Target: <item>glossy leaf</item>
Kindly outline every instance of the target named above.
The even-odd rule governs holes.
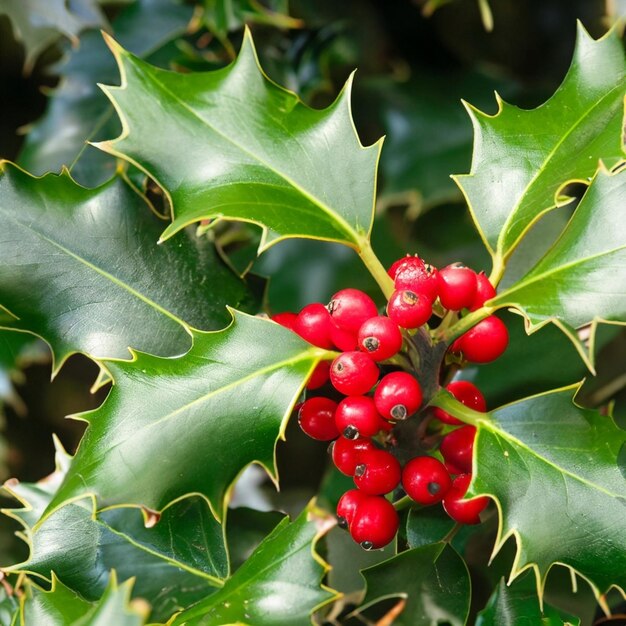
[[[212,330],[226,325],[229,317],[225,304],[247,308],[254,302],[244,283],[221,262],[210,243],[183,233],[167,245],[155,245],[162,222],[152,214],[142,199],[121,180],[116,178],[99,188],[90,190],[80,187],[66,174],[35,178],[6,162],[0,184],[0,304],[17,318],[8,326],[38,334],[52,346],[56,370],[71,353],[79,351],[98,358],[129,358],[128,346],[168,357],[186,352],[191,344],[190,326]]]
[[[194,333],[194,345],[188,354],[178,359],[165,359],[139,353],[133,362],[107,363],[116,383],[101,408],[79,416],[90,423],[67,475],[49,509],[54,510],[67,500],[89,494],[95,495],[99,508],[115,504],[140,504],[159,511],[176,499],[189,494],[201,494],[207,499],[216,517],[221,518],[229,486],[245,466],[253,462],[261,463],[275,479],[274,446],[283,432],[292,407],[312,369],[325,352],[306,343],[293,333],[270,321],[237,313],[227,330],[211,333]]]
[[[626,291],[620,288],[626,281],[626,227],[623,221],[616,218],[626,204],[626,168],[612,175],[602,171],[597,174],[560,237],[537,264],[522,278],[488,303],[497,307],[511,306],[524,312],[530,333],[549,322],[554,322],[564,330],[573,341],[586,363],[593,365],[593,339],[597,323],[602,321],[622,323],[626,320]],[[584,346],[574,329],[592,323],[593,327],[588,347]]]
[[[541,609],[537,592],[536,583],[532,575],[526,575],[513,583],[512,586],[507,586],[504,579],[501,580],[485,608],[477,616],[476,626],[580,626],[580,619],[563,613],[551,606],[546,604]]]
[[[394,620],[394,626],[430,626],[441,621],[456,626],[465,624],[469,611],[470,589],[469,575],[464,561],[450,545],[445,543],[436,543],[405,551],[380,564],[361,571],[367,583],[367,591],[359,613],[379,601],[389,598],[402,598],[407,602],[403,610]]]
[[[336,593],[320,584],[327,569],[326,565],[315,552],[315,544],[318,538],[334,525],[334,521],[309,506],[291,523],[285,518],[260,545],[251,556],[227,582],[219,592],[180,613],[172,622],[172,626],[207,626],[229,624],[264,626],[310,626],[312,612],[337,597]]]
[[[350,81],[333,105],[324,110],[308,109],[295,95],[270,82],[261,71],[248,31],[237,61],[224,69],[206,73],[178,74],[157,69],[130,54],[113,41],[108,41],[118,61],[122,78],[122,87],[105,87],[122,120],[124,131],[117,140],[99,143],[98,147],[129,160],[146,171],[166,190],[172,201],[174,220],[162,237],[168,238],[186,225],[208,218],[253,221],[265,227],[261,250],[279,239],[287,237],[310,237],[337,241],[359,249],[367,246],[373,215],[376,169],[381,144],[365,148],[361,146],[352,121],[350,109]]]
[[[98,141],[119,132],[120,127],[112,106],[96,83],[114,81],[118,70],[98,30],[93,30],[81,34],[79,48],[70,52],[65,63],[59,69],[61,80],[59,86],[50,94],[46,112],[43,117],[30,128],[19,158],[19,164],[35,175],[41,175],[48,171],[59,171],[65,164],[76,181],[87,186],[97,186],[114,176],[117,160],[85,143],[88,141]],[[172,0],[138,0],[122,10],[112,23],[112,33],[124,46],[142,58],[148,58],[156,62],[159,53],[167,43],[183,33],[192,15],[192,8]]]
[[[576,388],[570,387],[531,397],[484,414],[459,410],[459,404],[446,397],[448,409],[477,426],[478,430],[474,446],[473,479],[467,495],[489,494],[497,502],[501,518],[494,554],[512,534],[516,537],[518,550],[511,577],[530,567],[535,568],[541,592],[549,569],[556,562],[576,570],[591,583],[596,593],[607,591],[613,584],[626,590],[626,536],[623,531],[623,516],[626,499],[626,479],[617,459],[626,443],[626,431],[620,430],[610,417],[601,415],[598,411],[580,408],[572,401]],[[434,403],[443,407],[441,397]]]
[[[569,180],[585,180],[594,175],[600,159],[610,166],[623,158],[621,139],[626,61],[617,30],[595,42],[580,25],[573,62],[563,83],[550,100],[535,110],[523,111],[498,99],[499,111],[494,117],[469,108],[475,132],[474,148],[471,174],[455,178],[467,198],[474,220],[494,258],[494,268],[499,274],[505,260],[532,224],[545,212],[569,200],[560,196],[560,191]]]

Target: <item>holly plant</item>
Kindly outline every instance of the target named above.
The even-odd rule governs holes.
[[[70,416],[87,424],[78,448],[68,452],[56,437],[56,469],[41,482],[6,481],[4,492],[14,500],[3,512],[15,521],[29,551],[22,562],[4,562],[0,622],[4,626],[166,624],[170,626],[352,624],[581,624],[577,603],[562,600],[585,593],[609,616],[626,590],[626,432],[614,422],[612,395],[585,392],[601,364],[600,347],[610,345],[626,320],[626,176],[624,110],[626,59],[617,27],[595,40],[580,24],[573,60],[558,90],[537,109],[521,109],[498,96],[495,115],[465,104],[474,131],[470,173],[449,171],[466,202],[486,263],[471,268],[466,259],[395,246],[377,210],[377,173],[384,142],[362,145],[352,115],[354,75],[327,107],[312,107],[264,74],[247,21],[277,28],[301,28],[280,2],[273,6],[204,2],[197,9],[160,0],[140,0],[120,10],[108,35],[89,31],[73,54],[43,119],[30,130],[19,165],[3,160],[0,181],[0,298],[3,342],[15,352],[35,336],[48,345],[55,377],[74,354],[84,354],[101,369],[93,389],[110,388],[100,407]],[[319,442],[313,449],[326,465],[317,496],[286,514],[231,505],[245,469],[254,464],[278,487],[284,479],[276,455],[302,432]],[[269,285],[308,261],[298,280],[314,281],[317,264],[333,271],[334,256],[323,258],[330,245],[350,268],[321,299],[283,310]],[[263,259],[282,249],[295,251],[293,258],[264,273]],[[189,22],[214,48],[191,51]],[[159,46],[165,39],[179,43],[164,70]],[[71,114],[81,138],[55,136]],[[455,222],[432,205],[439,229],[455,229]],[[134,37],[136,23],[153,20],[147,41]],[[567,584],[557,594],[548,583],[564,573]],[[237,52],[228,33],[243,32]]]

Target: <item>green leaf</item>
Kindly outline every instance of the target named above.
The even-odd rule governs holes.
[[[370,606],[384,599],[391,598],[403,598],[406,602],[403,611],[394,620],[394,626],[430,626],[441,621],[456,626],[464,625],[468,616],[470,599],[470,580],[465,562],[448,543],[436,543],[405,551],[376,566],[366,569],[362,573],[367,583],[367,591],[362,605],[358,610],[362,612]]]
[[[350,108],[350,80],[334,104],[324,110],[314,110],[305,106],[296,95],[272,83],[261,71],[249,32],[247,32],[237,61],[224,69],[203,73],[179,74],[158,69],[133,56],[109,39],[109,44],[117,59],[122,77],[122,87],[105,87],[122,120],[124,131],[117,140],[97,143],[101,149],[131,161],[152,176],[166,191],[172,202],[174,220],[162,236],[166,239],[188,224],[209,218],[251,221],[264,227],[260,250],[285,237],[307,237],[337,241],[359,250],[368,248],[374,205],[376,170],[381,142],[367,148],[362,147],[353,125]]]
[[[4,587],[0,587],[0,626],[13,626],[16,624],[19,617],[19,604],[15,595],[9,595]]]
[[[626,480],[618,459],[626,443],[626,432],[618,428],[611,417],[602,415],[598,411],[581,408],[572,402],[577,387],[569,387],[525,399],[484,414],[464,409],[447,394],[440,395],[434,403],[474,424],[478,429],[474,445],[473,479],[467,495],[487,494],[496,500],[500,515],[500,526],[493,554],[497,553],[512,534],[517,542],[517,553],[510,578],[531,567],[535,570],[542,594],[549,569],[557,562],[578,572],[591,584],[596,594],[606,591],[613,585],[626,589],[626,536],[622,530],[626,501]]]
[[[32,584],[27,584],[27,595],[23,606],[21,626],[113,626],[142,626],[145,622],[140,613],[128,607],[128,603],[132,586],[132,580],[118,586],[115,574],[112,571],[108,585],[101,599],[95,604],[87,602],[53,576],[51,591],[45,591]]]
[[[541,610],[536,584],[533,575],[526,575],[515,581],[509,588],[503,579],[501,580],[485,608],[477,616],[476,626],[580,626],[580,619],[563,613],[552,606],[544,604]]]
[[[228,329],[212,333],[194,333],[194,344],[189,353],[179,359],[166,359],[139,353],[132,362],[107,363],[116,383],[100,409],[79,416],[90,423],[65,480],[48,509],[53,510],[68,500],[92,493],[100,506],[140,504],[154,510],[161,510],[174,500],[191,493],[204,495],[216,517],[221,518],[229,486],[246,465],[257,461],[276,480],[274,450],[277,439],[283,435],[287,420],[308,376],[320,358],[329,354],[306,343],[293,333],[270,321],[237,313]]]
[[[86,186],[96,186],[113,177],[117,160],[85,143],[104,139],[119,132],[120,126],[110,102],[96,84],[114,81],[117,74],[116,64],[105,45],[99,31],[88,31],[80,36],[80,47],[70,53],[66,62],[60,67],[61,83],[50,95],[45,115],[29,129],[19,160],[20,165],[32,173],[40,175],[48,171],[59,171],[64,164],[70,169],[75,180]],[[167,43],[183,33],[192,16],[192,7],[180,4],[174,0],[138,0],[122,10],[112,23],[112,33],[122,44],[140,57],[154,60]]]
[[[543,214],[568,200],[559,195],[567,181],[587,179],[595,174],[600,158],[610,167],[623,157],[621,141],[626,69],[623,46],[616,29],[595,42],[580,25],[573,62],[563,83],[550,100],[535,110],[523,111],[498,99],[499,113],[493,117],[468,108],[475,130],[474,153],[471,174],[454,177],[467,199],[474,219],[494,260],[494,275],[500,276],[506,259],[532,224]]]
[[[309,626],[311,622],[311,613],[336,598],[337,593],[319,584],[328,567],[315,552],[316,540],[334,525],[334,520],[324,517],[310,505],[292,523],[284,519],[228,581],[220,591],[179,614],[172,622],[172,626],[219,626],[225,624],[235,624],[261,626]]]
[[[626,291],[618,287],[626,283],[626,227],[621,219],[617,219],[626,203],[626,168],[612,175],[601,170],[595,177],[560,237],[537,264],[522,278],[489,302],[489,306],[502,307],[510,306],[522,311],[527,321],[528,332],[532,332],[549,322],[554,322],[568,335],[589,367],[593,366],[595,328],[599,322],[623,323],[626,318]],[[584,346],[575,329],[587,324],[592,324],[589,346]]]
[[[39,54],[62,35],[67,37],[76,45],[79,31],[89,27],[104,26],[106,21],[95,0],[22,0],[0,0],[0,14],[7,14],[11,20],[16,33],[16,37],[22,41],[25,47],[26,56],[25,61],[25,71],[30,72]]]
[[[89,190],[76,185],[66,173],[34,178],[6,161],[0,184],[0,303],[17,318],[6,326],[38,334],[49,343],[53,351],[55,372],[72,352],[82,352],[97,358],[129,358],[129,347],[165,356],[182,354],[189,349],[192,341],[190,327],[212,329],[224,326],[229,318],[225,305],[252,307],[254,301],[243,282],[221,262],[211,244],[183,232],[166,246],[155,245],[162,222],[151,213],[143,200],[120,179],[116,178],[97,189]]]

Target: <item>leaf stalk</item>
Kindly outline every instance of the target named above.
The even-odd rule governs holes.
[[[386,270],[374,252],[368,239],[363,239],[358,249],[358,253],[363,262],[381,289],[386,299],[390,298],[394,290],[394,286],[393,281],[388,274]]]

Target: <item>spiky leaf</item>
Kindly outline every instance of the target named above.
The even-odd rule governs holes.
[[[558,196],[567,181],[586,179],[594,175],[600,159],[610,166],[622,158],[622,138],[623,102],[625,92],[626,62],[617,30],[595,42],[580,25],[573,62],[563,83],[550,100],[535,110],[524,111],[499,100],[500,112],[494,117],[470,109],[475,135],[471,174],[455,177],[469,203],[471,212],[486,244],[493,256],[496,271],[500,272],[505,260],[531,225],[545,212],[568,200]]]
[[[247,307],[254,301],[243,282],[221,262],[211,245],[185,233],[163,246],[156,245],[162,222],[152,214],[144,202],[123,180],[116,178],[96,189],[89,190],[79,186],[66,174],[34,178],[6,161],[0,184],[0,302],[15,318],[8,326],[38,334],[51,345],[57,368],[72,352],[82,352],[97,357],[129,358],[128,346],[166,356],[183,354],[192,344],[189,326],[205,329],[220,328],[229,322],[225,304]]]

